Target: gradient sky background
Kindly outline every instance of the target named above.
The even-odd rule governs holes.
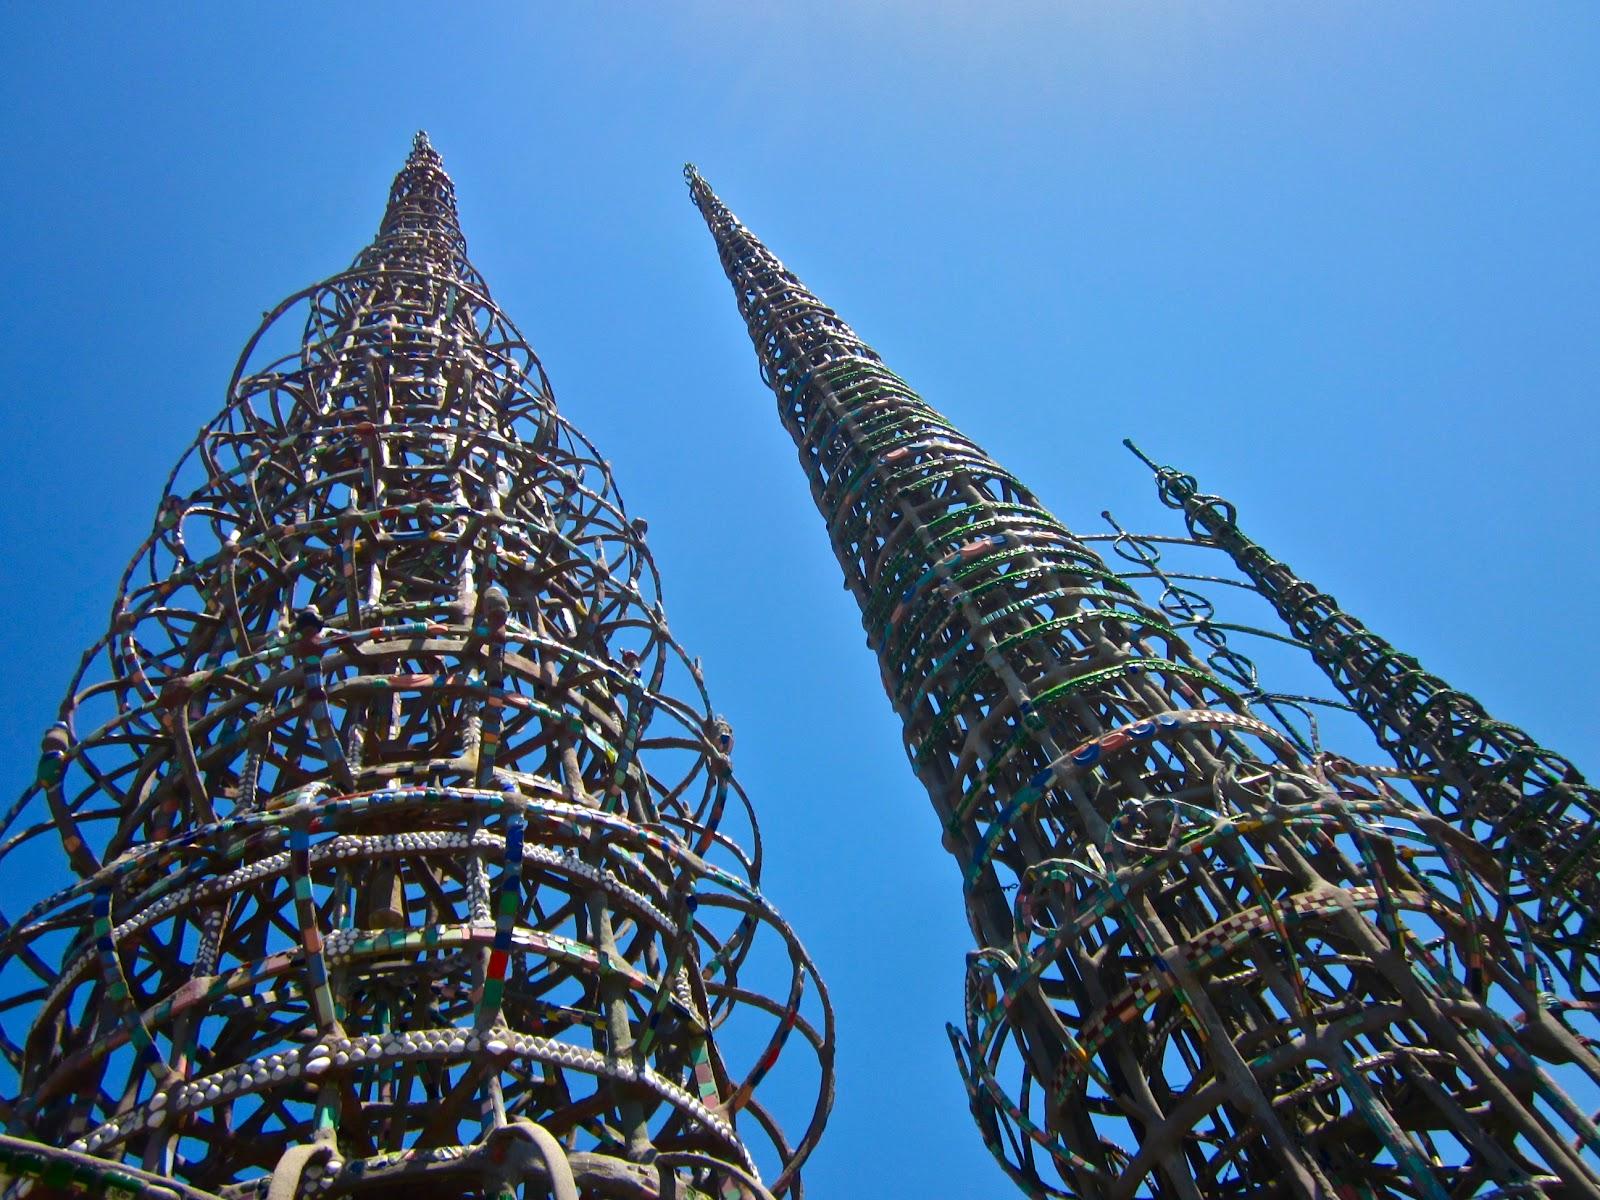
[[[768,839],[767,889],[816,954],[840,1012],[839,1101],[807,1178],[813,1197],[971,1197],[1009,1194],[973,1128],[942,1030],[958,1013],[966,933],[958,889],[801,475],[678,167],[692,158],[737,213],[906,378],[1080,529],[1110,503],[1128,525],[1172,529],[1123,435],[1237,501],[1246,530],[1423,663],[1593,769],[1596,385],[1600,8],[1588,5],[990,3],[531,5],[7,6],[0,18],[0,212],[8,280],[1,294],[0,535],[11,618],[0,722],[6,789],[21,790],[81,650],[103,631],[118,574],[147,530],[167,471],[222,398],[236,355],[265,308],[346,263],[371,236],[414,129],[426,127],[456,181],[473,260],[543,357],[564,412],[610,456],[631,511],[648,517],[672,621],[738,732],[737,762]]]

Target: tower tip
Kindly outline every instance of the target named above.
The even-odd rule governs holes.
[[[713,214],[720,214],[732,219],[725,206],[693,162],[685,162],[683,169],[683,176],[688,188],[692,202],[709,220]]]
[[[422,164],[437,168],[442,168],[442,158],[433,146],[426,130],[418,129],[414,135],[410,152],[407,159],[407,166]]]
[[[457,220],[453,185],[444,169],[442,159],[433,146],[426,131],[419,129],[414,134],[410,152],[391,185],[389,199],[379,231],[380,240],[401,230],[432,230],[448,241],[450,254],[465,258],[465,247]],[[376,244],[362,254],[375,252]]]
[[[1153,471],[1160,472],[1161,468],[1130,438],[1122,438],[1123,445]]]

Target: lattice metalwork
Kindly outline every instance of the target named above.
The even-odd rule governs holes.
[[[1303,757],[1315,757],[1330,750],[1324,738],[1325,719],[1338,712],[1352,713],[1347,703],[1318,694],[1273,691],[1256,660],[1264,642],[1275,642],[1302,652],[1306,649],[1292,637],[1276,634],[1258,624],[1243,624],[1244,614],[1231,613],[1232,606],[1213,599],[1224,588],[1256,594],[1247,582],[1214,573],[1221,563],[1172,561],[1175,553],[1215,558],[1221,554],[1214,547],[1187,537],[1129,531],[1107,510],[1101,514],[1114,533],[1083,533],[1080,539],[1101,554],[1118,575],[1152,601],[1174,629],[1182,634],[1213,675],[1231,689],[1237,700],[1281,730]],[[1343,758],[1359,762],[1372,753],[1344,753]]]
[[[803,287],[688,167],[690,193],[706,220],[866,627],[915,770],[927,788],[960,868],[977,949],[968,960],[966,1025],[951,1034],[984,1139],[1021,1190],[1034,1197],[1432,1197],[1599,1194],[1596,1127],[1555,1077],[1592,1089],[1600,1068],[1587,1046],[1542,1008],[1494,921],[1494,889],[1462,835],[1396,792],[1382,775],[1310,753],[1247,709],[1171,625],[1019,483],[909,389],[837,315]]]
[[[1591,1002],[1600,996],[1600,794],[1568,759],[1546,748],[1521,729],[1491,717],[1474,697],[1451,687],[1340,608],[1335,599],[1299,577],[1241,532],[1235,507],[1222,497],[1201,493],[1195,478],[1155,463],[1129,442],[1129,447],[1154,471],[1161,501],[1182,513],[1192,535],[1223,550],[1298,639],[1408,777],[1427,806],[1504,862],[1506,881],[1501,898],[1529,920],[1536,944],[1575,995]]]
[[[1281,629],[1273,602],[1219,543],[1203,537],[1127,531],[1108,511],[1101,514],[1114,533],[1082,535],[1085,543],[1104,547],[1119,576],[1141,590],[1193,644],[1208,666],[1254,714],[1277,726],[1303,754],[1357,764],[1381,749],[1382,726],[1374,727],[1349,699],[1324,694],[1306,679],[1307,667],[1324,685],[1330,681],[1314,644]],[[1455,823],[1474,836],[1460,844],[1463,853],[1476,858],[1477,870],[1493,880],[1500,907],[1484,918],[1494,922],[1522,964],[1524,975],[1544,1010],[1568,1023],[1586,1044],[1600,1033],[1600,1004],[1583,985],[1593,950],[1580,940],[1554,938],[1538,924],[1542,912],[1551,911],[1541,891],[1499,844],[1493,832]],[[1386,767],[1361,765],[1362,773],[1382,776],[1428,805],[1439,775],[1399,763]],[[1266,681],[1285,677],[1298,681],[1310,691],[1274,691]],[[1263,650],[1269,655],[1265,672],[1256,660]]]
[[[10,1132],[65,1153],[0,1143],[0,1167],[37,1187],[140,1190],[152,1175],[221,1197],[364,1194],[792,1198],[831,1101],[832,1014],[809,957],[759,891],[760,844],[745,796],[731,774],[732,735],[665,623],[644,521],[626,516],[604,459],[556,410],[543,368],[467,259],[450,180],[422,134],[394,185],[378,236],[349,269],[282,302],[245,348],[222,410],[173,472],[153,531],[127,571],[107,635],[91,649],[45,745],[37,782],[8,816],[3,858],[12,917],[0,938],[0,988]],[[781,1056],[802,1104],[797,1141],[789,1141],[755,1090]],[[14,898],[57,846],[64,848],[74,882],[19,914]]]

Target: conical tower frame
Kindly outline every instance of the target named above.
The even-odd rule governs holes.
[[[1475,873],[1451,830],[1374,776],[1303,756],[1214,677],[1173,628],[1013,477],[885,367],[878,355],[745,228],[690,166],[689,191],[705,220],[863,622],[916,773],[927,789],[959,868],[976,947],[967,962],[965,1023],[951,1034],[983,1138],[1015,1183],[1030,1197],[1426,1197],[1600,1194],[1596,1127],[1555,1078],[1592,1084],[1595,1055],[1542,1008],[1521,962],[1494,922],[1495,879]]]
[[[44,746],[37,780],[8,815],[0,867],[9,885],[0,954],[0,1028],[10,1069],[0,1166],[29,1194],[54,1187],[107,1196],[154,1186],[217,1197],[510,1195],[678,1200],[803,1196],[800,1174],[831,1104],[832,1013],[809,956],[760,891],[760,845],[749,804],[731,772],[732,732],[665,623],[644,521],[627,516],[602,456],[557,411],[541,364],[467,259],[450,179],[421,133],[394,184],[378,235],[348,269],[280,303],[244,350],[220,412],[173,472],[152,530],[124,576],[107,634],[89,652]],[[805,1056],[812,1096],[788,1137],[757,1088]],[[64,860],[73,882],[36,902],[16,901],[49,859]]]

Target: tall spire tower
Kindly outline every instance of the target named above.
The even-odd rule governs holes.
[[[1267,601],[1410,779],[1429,808],[1493,853],[1506,867],[1508,911],[1529,918],[1529,936],[1571,992],[1591,1000],[1600,998],[1600,795],[1569,760],[1546,748],[1521,729],[1492,718],[1473,696],[1455,689],[1397,649],[1243,533],[1234,504],[1200,491],[1194,477],[1154,463],[1129,441],[1128,446],[1155,472],[1161,501],[1182,511],[1192,536],[1226,552],[1257,592]]]
[[[38,1185],[104,1193],[148,1185],[225,1198],[350,1195],[793,1199],[831,1099],[831,1012],[806,952],[759,892],[759,840],[729,762],[733,737],[665,623],[644,521],[627,517],[604,459],[557,413],[542,366],[467,259],[449,177],[421,133],[393,186],[378,236],[348,269],[280,303],[245,349],[220,412],[173,472],[151,533],[124,577],[107,635],[90,650],[44,746],[37,782],[8,815],[1,861],[8,918],[0,935],[0,1028],[9,1069],[0,1170]],[[810,1053],[798,1128],[787,1141],[757,1085]],[[40,878],[57,847],[66,883],[43,899]]]
[[[951,1031],[977,1122],[1002,1167],[1029,1197],[1332,1197],[1600,1196],[1596,1128],[1553,1077],[1600,1079],[1594,1055],[1541,1007],[1499,929],[1481,916],[1498,898],[1458,834],[1369,775],[1302,756],[1209,673],[1180,636],[1021,484],[922,400],[733,216],[693,168],[685,169],[692,197],[706,221],[867,630],[914,769],[929,793],[961,873],[976,950],[968,957],[965,1028]]]

